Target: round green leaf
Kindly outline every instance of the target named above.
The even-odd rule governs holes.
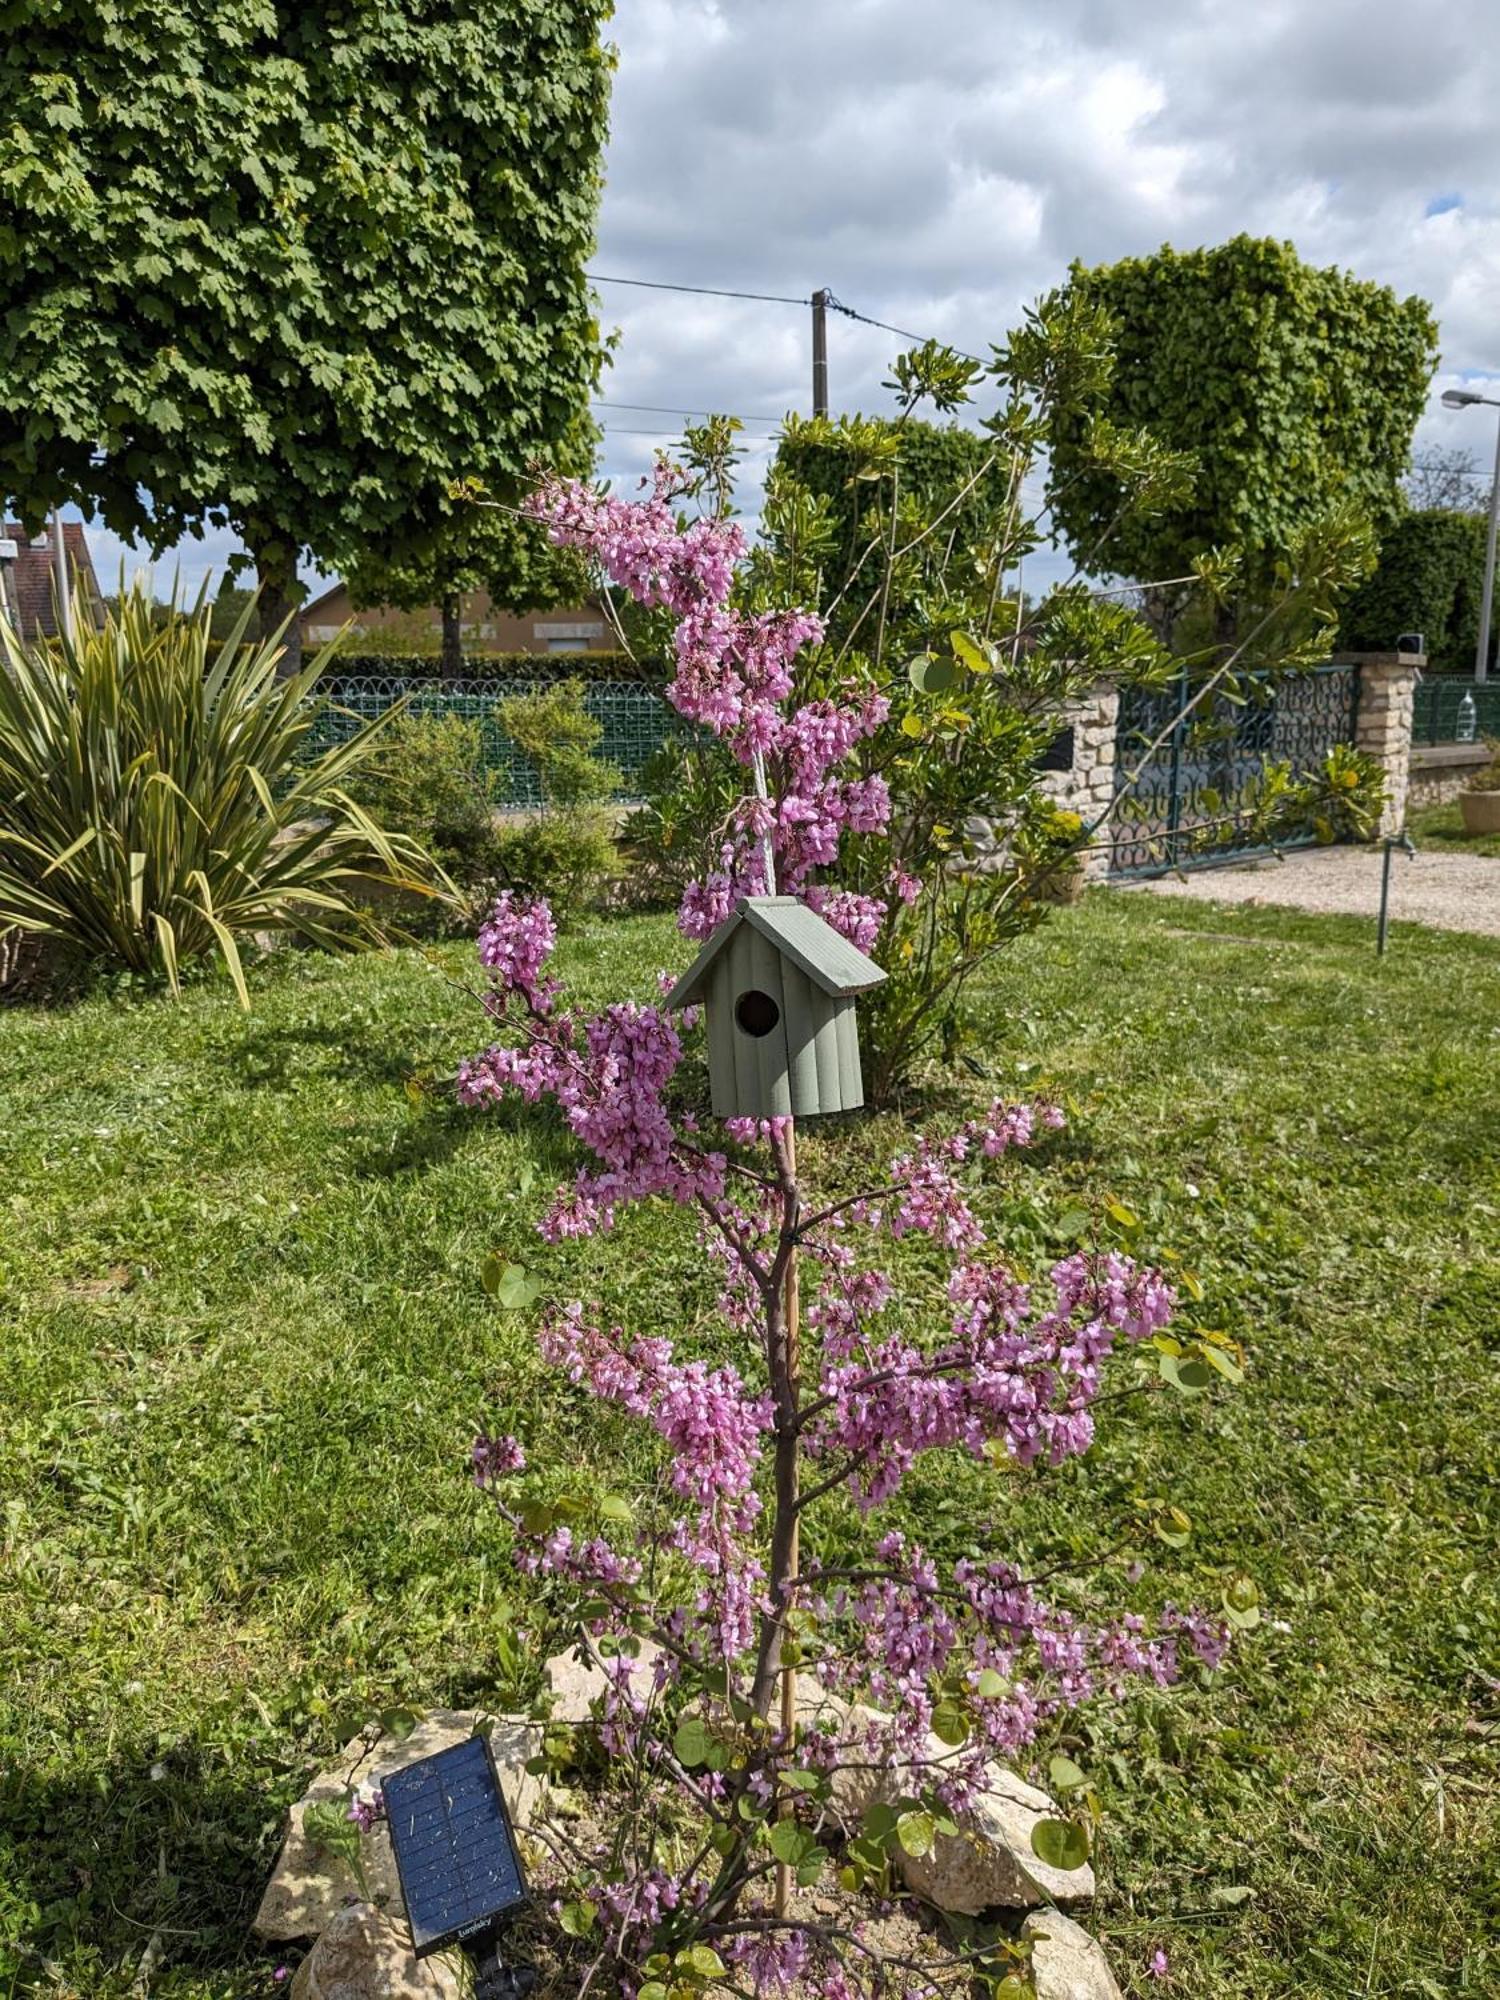
[[[1032,1829],[1030,1843],[1034,1854],[1048,1866],[1063,1871],[1074,1871],[1084,1866],[1089,1856],[1089,1841],[1084,1829],[1071,1821],[1056,1819],[1038,1820]]]
[[[1075,1761],[1064,1755],[1056,1755],[1049,1762],[1049,1779],[1053,1790],[1062,1793],[1078,1789],[1087,1783],[1086,1774]]]
[[[969,1720],[955,1704],[943,1703],[934,1710],[932,1724],[933,1732],[944,1745],[955,1748],[960,1746],[967,1740],[970,1730]]]
[[[928,654],[921,654],[908,664],[908,677],[917,692],[928,694],[942,694],[953,686],[957,678],[957,670],[954,662]]]
[[[680,1723],[675,1733],[673,1743],[674,1753],[686,1769],[694,1769],[704,1764],[708,1758],[711,1742],[710,1734],[701,1718],[688,1717]]]
[[[794,1866],[805,1859],[815,1844],[812,1836],[792,1819],[782,1819],[772,1826],[769,1837],[770,1848],[777,1860]]]
[[[930,1853],[936,1836],[936,1829],[933,1814],[919,1810],[901,1814],[896,1823],[896,1838],[904,1851],[915,1858],[920,1858]]]

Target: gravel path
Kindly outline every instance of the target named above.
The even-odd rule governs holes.
[[[1337,846],[1293,852],[1284,857],[1119,885],[1132,890],[1222,903],[1282,905],[1318,914],[1350,914],[1378,918],[1383,849],[1377,847]],[[1413,860],[1397,849],[1392,856],[1390,912],[1393,919],[1417,922],[1431,927],[1500,936],[1500,858],[1420,851]]]

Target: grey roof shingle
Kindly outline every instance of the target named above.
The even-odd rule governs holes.
[[[695,961],[674,987],[664,1003],[671,1010],[691,1004],[714,961],[742,923],[747,922],[830,996],[846,998],[884,982],[886,973],[804,903],[792,896],[741,898],[734,913],[706,942]]]

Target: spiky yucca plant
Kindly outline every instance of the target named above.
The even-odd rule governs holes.
[[[72,956],[109,968],[159,973],[176,992],[182,967],[218,954],[245,1006],[249,1004],[238,941],[253,932],[285,931],[336,949],[381,939],[361,903],[382,887],[423,891],[440,876],[415,841],[385,833],[345,791],[345,781],[366,757],[384,717],[313,760],[302,754],[319,709],[312,692],[328,656],[326,648],[293,677],[277,679],[278,642],[248,642],[249,605],[223,645],[211,648],[207,602],[162,616],[142,582],[135,583],[98,631],[75,619],[75,640],[25,643],[0,619],[0,929],[59,941]]]

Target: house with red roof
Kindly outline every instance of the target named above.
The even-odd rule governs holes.
[[[14,557],[0,556],[0,602],[8,619],[24,641],[57,634],[55,522],[50,521],[41,535],[29,536],[19,522],[6,521],[0,531],[5,541],[15,545]],[[62,528],[70,591],[76,600],[81,596],[87,615],[96,627],[103,625],[103,602],[82,522],[64,522]]]

